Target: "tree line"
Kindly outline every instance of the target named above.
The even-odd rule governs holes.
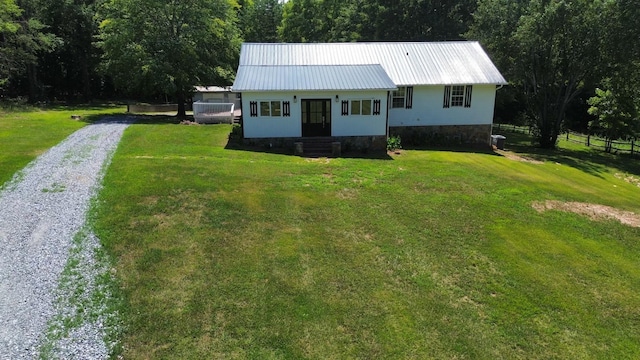
[[[169,100],[182,104],[179,113],[184,114],[184,104],[197,84],[232,84],[241,42],[443,41],[456,40],[479,40],[510,84],[498,92],[496,114],[499,120],[532,125],[540,146],[554,147],[559,134],[567,128],[593,132],[611,138],[636,137],[640,132],[640,8],[634,0],[224,0],[0,0],[0,97],[26,97],[31,101],[82,101],[119,98]]]

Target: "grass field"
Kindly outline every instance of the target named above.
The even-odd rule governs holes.
[[[92,121],[105,114],[116,113],[124,113],[126,107],[110,106],[79,106],[75,107],[61,106],[54,106],[42,109],[21,106],[17,109],[0,106],[0,186],[12,178],[15,172],[21,169],[36,157],[64,139],[72,133]],[[72,115],[79,115],[83,118],[79,121],[70,119]]]
[[[125,359],[175,359],[228,358],[232,359],[455,358],[463,359],[640,358],[640,230],[611,221],[596,222],[579,215],[554,211],[539,213],[530,206],[535,201],[553,200],[595,203],[640,213],[640,188],[624,180],[624,176],[640,176],[638,162],[568,146],[556,152],[533,151],[524,135],[508,135],[508,147],[545,163],[520,162],[490,153],[426,150],[407,150],[386,160],[361,158],[309,159],[270,153],[225,149],[229,126],[188,126],[146,123],[129,127],[109,169],[95,214],[96,231],[115,260],[126,303],[123,315],[127,325],[122,344]]]

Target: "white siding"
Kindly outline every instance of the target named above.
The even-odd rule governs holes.
[[[244,134],[245,138],[292,137],[302,137],[302,114],[301,105],[303,99],[331,99],[332,136],[363,136],[386,135],[387,131],[386,122],[387,91],[375,90],[371,91],[362,91],[300,92],[242,92],[242,107]],[[381,101],[380,115],[342,115],[342,100],[368,99]],[[290,101],[290,117],[260,117],[259,101]],[[253,100],[258,102],[258,116],[252,118],[250,110],[250,104]],[[338,102],[334,101],[338,94]],[[292,100],[297,96],[297,101]]]
[[[401,108],[389,109],[389,126],[424,126],[447,125],[471,125],[492,124],[493,121],[496,85],[481,85],[475,84],[473,88],[470,108],[460,107],[455,107],[443,108],[444,89],[444,85],[434,86],[415,86],[413,96],[413,108],[409,109]]]

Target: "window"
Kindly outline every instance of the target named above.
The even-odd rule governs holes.
[[[405,107],[405,103],[406,87],[398,87],[398,90],[393,91],[392,94],[392,108],[403,108]]]
[[[464,86],[452,86],[451,97],[451,106],[454,107],[460,107],[463,105],[464,93]]]
[[[260,116],[271,116],[270,109],[270,102],[265,101],[261,101],[260,104]]]
[[[351,103],[351,114],[354,115],[360,115],[361,113],[361,101],[359,100],[352,100]]]
[[[371,115],[371,100],[363,100],[362,102],[362,106],[361,110],[362,115]]]
[[[281,116],[281,102],[279,101],[271,101],[271,116]]]
[[[351,100],[351,115],[371,115],[372,113],[372,100]]]
[[[472,89],[472,85],[456,85],[452,86],[445,86],[444,95],[443,106],[444,108],[455,107],[461,107],[463,106],[467,108],[471,107]]]
[[[289,101],[260,101],[260,116],[265,117],[271,117],[290,116],[290,105]]]

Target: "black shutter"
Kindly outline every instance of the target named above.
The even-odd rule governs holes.
[[[413,87],[407,87],[406,90],[406,99],[405,106],[407,109],[411,109],[412,108],[413,96]]]
[[[472,89],[472,85],[467,85],[469,86],[466,86],[465,96],[465,100],[464,107],[469,108],[471,107]]]
[[[443,108],[449,108],[450,106],[451,87],[452,86],[445,86],[444,91]]]
[[[252,117],[256,117],[257,115],[257,107],[258,109],[257,102],[255,101],[251,101],[250,104],[250,116]]]
[[[379,100],[374,100],[373,111],[373,115],[380,115],[381,101]]]
[[[287,117],[290,116],[290,102],[288,101],[283,101],[283,116]]]
[[[344,116],[349,114],[349,101],[347,100],[343,100],[342,103],[342,110],[341,114]]]

